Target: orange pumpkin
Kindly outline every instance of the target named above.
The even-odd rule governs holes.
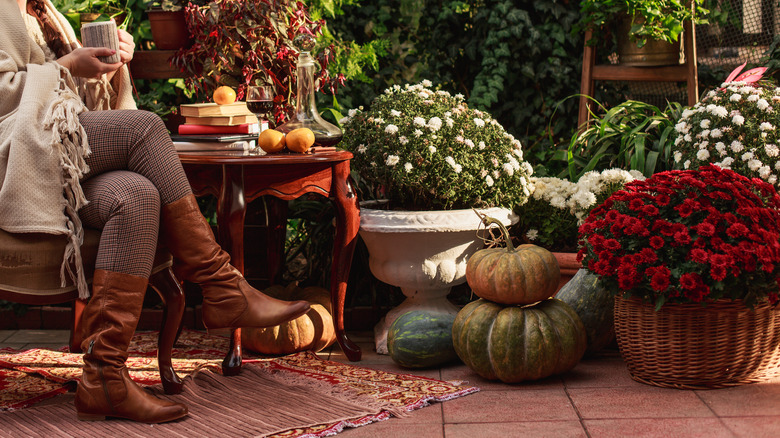
[[[476,295],[487,300],[506,305],[526,305],[550,298],[556,291],[560,276],[560,269],[556,259],[548,250],[532,244],[524,244],[514,249],[507,229],[498,221],[489,217],[483,217],[486,226],[497,224],[501,230],[506,244],[506,248],[494,248],[480,250],[470,257],[467,263],[466,275],[467,283]]]
[[[272,286],[262,292],[275,298],[287,300],[307,300],[311,305],[310,311],[304,315],[280,325],[264,328],[242,328],[241,335],[243,347],[262,354],[273,355],[283,355],[306,350],[319,351],[333,344],[336,338],[331,311],[330,292],[322,287],[311,287],[301,288],[294,282],[285,287],[278,285]]]

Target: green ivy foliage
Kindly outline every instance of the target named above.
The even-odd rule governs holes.
[[[527,159],[540,174],[555,174],[565,168],[564,154],[558,148],[564,148],[576,128],[578,99],[565,99],[579,92],[581,57],[572,55],[582,52],[582,36],[571,31],[578,17],[578,3],[558,0],[542,0],[519,2],[508,0],[436,0],[410,1],[373,0],[361,2],[360,7],[345,6],[345,16],[329,21],[329,27],[346,39],[353,39],[359,43],[375,39],[383,39],[389,42],[386,54],[379,57],[379,65],[371,84],[349,84],[337,95],[343,107],[352,108],[368,104],[373,97],[389,86],[427,79],[449,91],[464,94],[471,106],[489,112],[512,134],[521,140]]]

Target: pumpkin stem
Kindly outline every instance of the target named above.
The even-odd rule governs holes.
[[[497,225],[502,235],[502,237],[506,244],[507,250],[511,252],[515,250],[515,249],[512,243],[510,234],[507,229],[501,221],[492,217],[486,215],[472,208],[472,210],[475,212],[487,229],[493,224]]]

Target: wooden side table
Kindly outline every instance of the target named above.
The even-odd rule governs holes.
[[[217,197],[218,240],[223,248],[230,253],[233,266],[243,273],[244,265],[243,232],[247,203],[263,195],[270,195],[283,200],[291,200],[307,193],[317,193],[328,197],[334,204],[336,211],[336,226],[331,273],[331,300],[337,341],[349,360],[358,361],[361,357],[361,349],[346,336],[343,323],[345,297],[350,267],[359,227],[359,213],[358,200],[349,180],[351,152],[335,150],[301,154],[285,154],[263,155],[252,152],[228,151],[179,152],[179,156],[196,197],[210,194]],[[232,333],[230,350],[223,362],[223,372],[227,375],[239,373],[241,365],[241,333],[239,328]],[[269,253],[275,252],[274,245],[269,245]]]

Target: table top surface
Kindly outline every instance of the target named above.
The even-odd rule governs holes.
[[[314,147],[312,151],[304,154],[298,153],[281,153],[267,154],[261,150],[246,151],[230,150],[202,151],[186,151],[177,152],[182,164],[234,164],[257,165],[275,165],[304,164],[348,161],[354,156],[346,150],[330,148],[318,150]]]

